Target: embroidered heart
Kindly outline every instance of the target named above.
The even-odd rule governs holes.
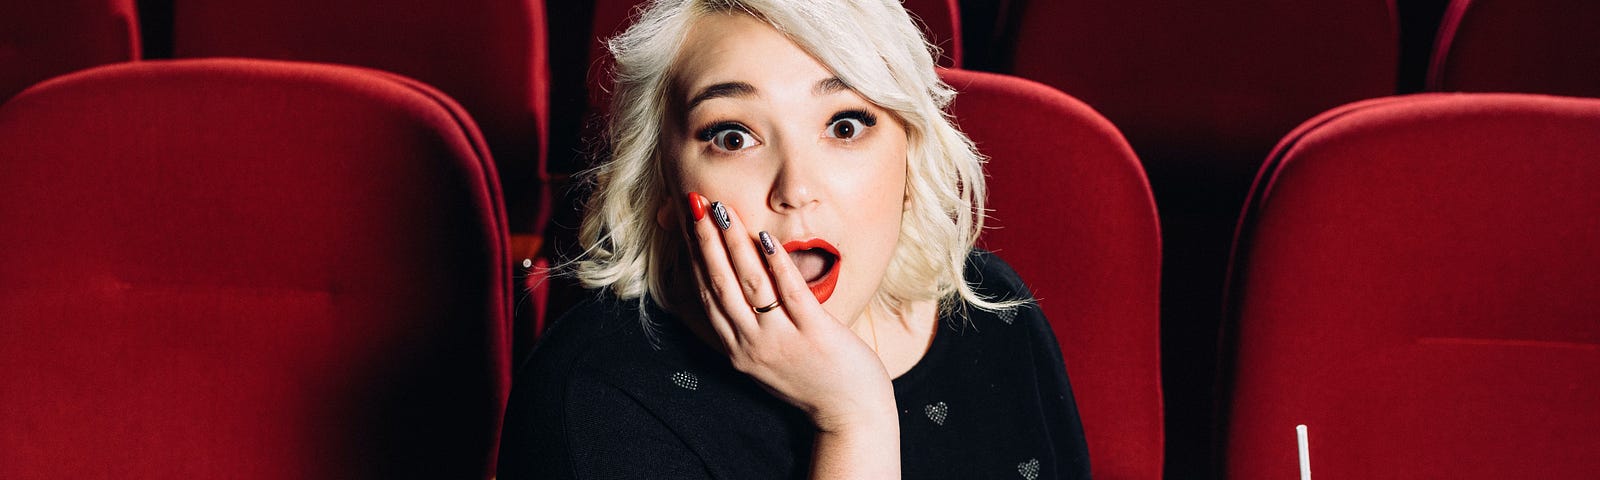
[[[926,405],[924,409],[926,416],[935,423],[941,426],[944,424],[948,414],[948,407],[946,403],[941,401],[934,404]]]
[[[1040,463],[1035,457],[1026,462],[1020,463],[1017,466],[1018,471],[1026,480],[1037,480],[1040,470]]]
[[[673,383],[682,388],[693,391],[693,390],[697,390],[699,383],[698,377],[691,373],[683,371],[672,374],[671,379]]]
[[[1003,310],[996,312],[996,316],[1005,324],[1010,325],[1014,323],[1017,313],[1015,309],[1009,309],[1007,310]]]

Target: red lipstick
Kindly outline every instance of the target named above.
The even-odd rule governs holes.
[[[837,249],[827,241],[818,238],[786,242],[783,247],[786,252],[792,252],[815,249],[827,253],[831,258],[831,263],[824,265],[825,270],[820,277],[808,282],[808,286],[820,304],[826,302],[831,296],[837,284],[840,265],[842,258]]]

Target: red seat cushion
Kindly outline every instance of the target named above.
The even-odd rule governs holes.
[[[350,64],[398,73],[432,85],[458,101],[476,119],[496,158],[513,232],[539,234],[549,214],[544,185],[549,77],[543,0],[464,0],[397,4],[371,1],[232,0],[228,1],[180,1],[173,4],[174,50],[175,57],[242,57]]]
[[[1586,0],[1544,0],[1535,2],[1494,0],[1454,0],[1449,4],[1440,27],[1429,77],[1429,89],[1442,91],[1519,92],[1600,97],[1600,31],[1600,3]]]
[[[99,68],[49,81],[0,108],[0,250],[6,252],[0,274],[0,434],[0,478],[488,478],[509,383],[508,292],[504,220],[491,162],[471,120],[442,94],[418,83],[381,72],[344,67],[243,60],[145,61]]]
[[[1291,478],[1296,468],[1295,424],[1309,425],[1311,470],[1320,478],[1586,478],[1599,468],[1600,424],[1600,306],[1593,299],[1599,281],[1600,191],[1592,187],[1600,171],[1600,100],[1511,94],[1430,95],[1371,100],[1336,109],[1308,122],[1281,143],[1259,179],[1239,237],[1234,280],[1237,345],[1227,451],[1228,478]]]
[[[0,103],[32,85],[51,77],[103,64],[135,60],[139,58],[140,42],[134,0],[54,0],[50,1],[0,1]]]
[[[1160,243],[1156,214],[1148,186],[1136,157],[1113,125],[1081,102],[1050,87],[1017,77],[948,69],[941,76],[959,92],[951,110],[960,126],[990,159],[987,166],[991,220],[979,243],[1008,261],[1035,294],[1059,340],[1081,415],[1095,478],[1158,480],[1162,473],[1163,437],[1158,323]]]

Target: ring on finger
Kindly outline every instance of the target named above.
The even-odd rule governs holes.
[[[780,304],[780,300],[774,300],[773,302],[765,306],[759,307],[751,307],[754,312],[758,314],[765,313],[769,312],[778,308]]]

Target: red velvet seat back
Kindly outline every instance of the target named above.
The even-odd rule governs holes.
[[[459,102],[479,124],[497,160],[513,232],[540,233],[549,211],[543,187],[549,77],[543,0],[464,0],[397,3],[365,0],[231,0],[227,1],[178,1],[173,5],[174,53],[175,57],[245,57],[348,64],[395,72],[435,86]]]
[[[143,61],[95,69],[46,82],[0,109],[0,323],[0,478],[243,478],[489,478],[509,379],[508,294],[504,223],[491,160],[472,121],[442,93],[387,73],[346,67],[243,60]]]
[[[135,60],[139,58],[140,45],[134,0],[72,0],[26,1],[0,1],[0,103],[29,86],[54,76],[103,64]]]
[[[1095,108],[1120,128],[1146,168],[1161,215],[1164,244],[1162,336],[1168,427],[1168,469],[1204,477],[1214,464],[1211,445],[1217,326],[1221,323],[1222,292],[1232,231],[1252,178],[1275,142],[1299,123],[1324,110],[1356,100],[1395,93],[1399,50],[1392,0],[1311,1],[1293,0],[1172,1],[1168,0],[1036,0],[1020,6],[1012,73],[1061,89]]]
[[[1503,0],[1454,0],[1449,4],[1439,31],[1429,78],[1429,89],[1442,91],[1521,92],[1600,97],[1600,28],[1600,3],[1588,0],[1507,1]]]
[[[1079,101],[1046,86],[1016,77],[948,69],[942,75],[959,93],[951,109],[960,126],[990,159],[987,167],[991,220],[979,243],[1010,263],[1033,291],[1060,341],[1086,434],[1095,478],[1159,480],[1162,472],[1163,438],[1158,321],[1160,252],[1156,213],[1145,178],[1134,154],[1113,125]]]
[[[1235,0],[1204,2],[1175,2],[1159,0],[1100,0],[1092,1],[1034,1],[1020,11],[1013,73],[1057,87],[1093,106],[1122,128],[1141,155],[1155,143],[1183,146],[1184,158],[1146,160],[1197,162],[1215,168],[1246,168],[1251,174],[1275,141],[1304,119],[1342,103],[1393,93],[1396,80],[1397,36],[1391,1],[1307,2],[1292,0]],[[1216,158],[1206,155],[1243,150],[1260,155]]]
[[[1600,304],[1595,301],[1600,278],[1600,190],[1593,187],[1600,174],[1600,100],[1511,94],[1430,95],[1373,100],[1342,107],[1311,120],[1283,141],[1260,177],[1239,237],[1234,284],[1238,345],[1227,452],[1230,479],[1293,478],[1297,467],[1295,425],[1308,425],[1311,469],[1316,478],[1413,479],[1590,478],[1600,467],[1600,340]]]

